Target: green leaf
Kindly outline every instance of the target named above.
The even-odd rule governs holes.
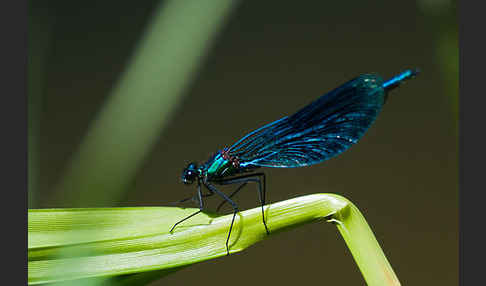
[[[226,255],[226,240],[232,215],[218,216],[207,213],[201,213],[182,223],[172,233],[168,232],[175,223],[198,210],[193,208],[159,207],[136,207],[128,208],[35,209],[28,212],[28,284],[65,281],[96,277],[106,278],[121,275],[141,273],[151,271],[161,277],[188,265]],[[399,282],[368,225],[358,209],[348,200],[340,196],[332,194],[315,194],[299,197],[265,206],[265,215],[267,224],[272,236],[283,230],[288,230],[303,224],[321,220],[335,223],[351,251],[368,285],[399,285]],[[260,207],[237,213],[230,241],[230,253],[238,252],[267,237],[262,220]]]

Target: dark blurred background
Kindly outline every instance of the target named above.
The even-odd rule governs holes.
[[[393,92],[378,119],[359,143],[341,155],[322,164],[306,168],[266,170],[269,203],[313,193],[337,193],[353,201],[363,213],[403,285],[456,285],[458,281],[458,155],[457,146],[458,74],[458,47],[456,2],[442,0],[396,1],[261,1],[227,2],[221,11],[204,5],[218,5],[217,1],[198,1],[190,10],[181,3],[179,9],[167,1],[95,1],[69,2],[51,1],[29,3],[29,208],[65,207],[160,206],[191,195],[196,189],[180,184],[181,169],[190,161],[205,161],[211,153],[234,142],[246,133],[266,123],[292,113],[324,93],[362,73],[378,73],[387,79],[406,68],[419,67],[422,73]],[[186,285],[190,283],[220,285],[319,283],[325,285],[363,285],[364,281],[343,240],[332,224],[316,223],[276,235],[238,254],[193,265],[157,281],[151,285]],[[176,36],[159,36],[161,54],[144,55],[156,64],[168,57],[176,63],[164,69],[139,69],[138,76],[148,82],[145,89],[122,96],[123,82],[137,79],[126,75],[143,49],[142,43],[161,30],[151,29],[159,23]],[[236,199],[244,210],[258,206],[257,193],[249,188]],[[159,103],[163,112],[147,130],[143,103],[150,107]],[[210,36],[197,31],[197,22],[216,21]],[[131,102],[126,109],[107,108],[117,96]],[[200,57],[185,56],[185,52],[198,46],[189,41],[203,41]],[[198,60],[177,61],[163,48],[170,44],[182,59]],[[116,129],[118,135],[112,142],[96,134],[109,136]],[[206,9],[217,16],[195,16],[190,13],[206,13]],[[163,89],[165,85],[180,83],[179,88]],[[179,72],[183,81],[171,80]],[[171,17],[179,19],[177,23],[163,20]],[[185,73],[184,65],[192,65]]]

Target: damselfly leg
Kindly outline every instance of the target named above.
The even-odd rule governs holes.
[[[204,184],[210,191],[215,193],[223,198],[224,200],[232,205],[234,211],[233,216],[230,227],[226,242],[227,255],[229,255],[229,241],[232,229],[236,215],[239,211],[239,209],[236,203],[230,199],[227,195],[220,191],[211,184],[205,182]]]
[[[196,212],[181,220],[174,224],[172,228],[170,229],[170,233],[172,233],[172,232],[177,225],[190,218],[202,212],[204,204],[203,203],[203,197],[207,197],[213,195],[212,191],[208,194],[202,194],[201,188],[201,184],[199,180],[198,179],[197,195],[199,207],[199,211]],[[195,197],[192,197],[184,199],[180,201],[179,202],[181,203],[188,200],[192,199]]]
[[[270,233],[266,224],[264,213],[264,209],[266,193],[265,173],[256,173],[254,174],[244,175],[236,178],[226,179],[215,182],[220,185],[238,184],[241,183],[241,185],[228,197],[230,198],[237,194],[248,182],[254,182],[258,183],[258,192],[261,205],[262,217],[262,221],[265,227],[267,234],[271,234]],[[218,206],[217,211],[228,201],[225,200]]]

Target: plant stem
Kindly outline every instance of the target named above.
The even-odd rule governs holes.
[[[38,210],[29,210],[28,252],[29,262],[28,266],[29,284],[36,284],[94,277],[108,277],[160,270],[161,276],[171,273],[176,268],[227,255],[225,243],[232,215],[218,216],[202,213],[182,223],[172,233],[168,232],[176,222],[197,210],[192,208],[185,209],[173,207],[136,207],[131,208],[54,209]],[[266,221],[272,235],[318,220],[325,220],[336,224],[351,252],[368,285],[400,285],[398,280],[366,221],[357,208],[346,198],[332,194],[315,194],[295,198],[265,206]],[[268,237],[261,220],[261,209],[258,207],[238,213],[230,240],[230,253],[238,252]]]

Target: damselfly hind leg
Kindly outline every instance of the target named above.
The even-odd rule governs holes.
[[[268,227],[267,227],[264,213],[264,209],[266,193],[266,189],[265,174],[263,173],[254,173],[256,174],[251,174],[229,179],[222,180],[217,182],[218,184],[223,185],[237,184],[242,183],[229,197],[230,198],[234,196],[238,192],[249,182],[254,182],[258,183],[258,190],[260,202],[261,203],[262,219],[267,235],[270,234]],[[217,211],[228,201],[225,200],[218,206]]]

